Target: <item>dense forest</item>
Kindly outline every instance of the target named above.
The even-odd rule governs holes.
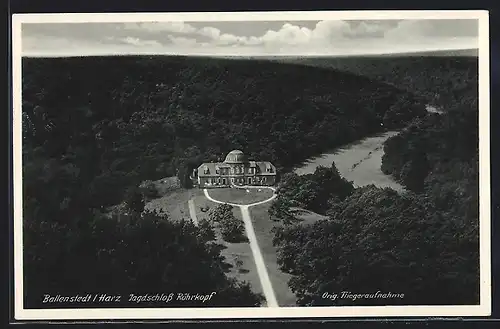
[[[375,80],[385,82],[424,98],[430,104],[449,110],[454,108],[464,102],[473,107],[477,106],[476,102],[478,97],[478,57],[458,54],[460,56],[447,56],[443,53],[432,56],[424,56],[416,54],[409,56],[377,56],[325,58],[297,58],[283,59],[278,61],[298,63],[311,66],[336,69],[368,77]]]
[[[282,178],[278,191],[278,197],[269,210],[272,219],[280,223],[275,230],[275,243],[279,251],[278,259],[283,270],[293,275],[289,283],[300,305],[334,305],[441,304],[478,304],[479,300],[479,173],[478,113],[477,101],[465,96],[451,101],[442,114],[429,113],[426,117],[414,119],[409,126],[385,142],[381,169],[402,183],[406,191],[400,194],[388,188],[383,189],[372,186],[356,188],[340,177],[334,163],[331,168],[318,168],[314,174],[303,176],[288,174]],[[321,297],[324,291],[350,291],[354,293],[374,293],[378,290],[405,294],[403,299],[339,299],[334,302]],[[312,210],[329,218],[312,223],[301,223],[296,214],[297,207]],[[463,95],[477,94],[477,75],[454,86],[460,90],[462,85],[469,86]],[[444,90],[453,82],[438,83],[431,90]],[[475,71],[473,60],[460,64],[468,71]],[[460,60],[432,58],[421,61],[447,62]],[[436,82],[457,72],[448,72],[444,77],[434,73]],[[455,93],[453,88],[444,93]]]
[[[202,161],[215,160],[231,149],[243,149],[251,157],[274,162],[281,172],[286,172],[310,156],[385,129],[406,127],[415,117],[425,117],[425,111],[421,99],[386,84],[348,73],[265,61],[237,61],[203,58],[171,57],[129,57],[125,56],[45,59],[23,58],[23,153],[24,287],[26,307],[39,307],[44,293],[65,295],[94,289],[111,294],[124,291],[142,293],[161,290],[218,291],[218,296],[211,305],[255,306],[260,304],[261,297],[252,293],[247,284],[227,278],[225,264],[220,255],[220,246],[214,243],[209,224],[197,229],[189,223],[169,223],[163,214],[144,212],[143,201],[134,189],[143,181],[178,175],[184,187],[189,187],[189,172]],[[125,201],[128,206],[126,213],[106,217],[106,207]]]
[[[382,189],[372,185],[356,188],[342,178],[333,164],[331,168],[318,167],[315,173],[303,176],[285,174],[278,190],[278,197],[269,210],[272,219],[281,224],[275,226],[274,244],[278,247],[278,261],[282,270],[293,275],[288,284],[297,297],[297,305],[310,306],[343,305],[428,305],[477,304],[479,300],[478,227],[477,206],[469,202],[468,207],[458,204],[465,199],[474,199],[473,195],[453,200],[454,205],[444,207],[430,196],[411,192],[400,194],[389,188]],[[338,292],[347,291],[358,294],[379,292],[383,293],[404,294],[404,298],[390,299],[339,299],[335,301],[323,298],[323,292]],[[297,208],[312,209],[329,218],[305,224],[296,216]]]
[[[251,157],[271,161],[281,170],[292,167],[310,156],[387,128],[402,127],[414,117],[425,112],[418,104],[412,95],[383,84],[349,74],[299,66],[255,61],[236,61],[202,58],[167,57],[139,58],[130,57],[104,58],[23,59],[23,111],[26,121],[26,138],[34,149],[33,154],[39,151],[53,159],[64,154],[66,159],[72,155],[89,163],[84,166],[93,173],[91,188],[99,204],[106,198],[112,204],[120,199],[119,193],[109,193],[100,185],[113,186],[116,191],[125,189],[119,182],[136,183],[146,176],[151,179],[174,175],[178,170],[184,179],[192,168],[204,160],[218,158],[231,149],[243,149]],[[85,144],[85,156],[76,155]],[[56,139],[57,143],[48,144],[50,139]]]

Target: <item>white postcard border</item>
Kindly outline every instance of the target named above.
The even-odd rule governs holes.
[[[250,318],[296,318],[377,317],[447,317],[486,316],[491,314],[491,226],[490,185],[490,126],[489,43],[489,19],[487,11],[473,10],[461,10],[457,11],[346,11],[270,12],[202,13],[144,13],[16,14],[12,16],[13,114],[13,159],[14,201],[14,315],[17,320],[91,320],[114,319],[227,319]],[[343,306],[321,307],[274,307],[252,308],[115,308],[88,309],[24,309],[23,304],[22,176],[22,146],[21,83],[22,79],[21,66],[22,43],[21,36],[21,24],[26,23],[79,23],[102,22],[201,21],[220,21],[327,20],[350,20],[365,19],[374,20],[397,19],[479,19],[479,85],[480,201],[480,305],[424,306]]]

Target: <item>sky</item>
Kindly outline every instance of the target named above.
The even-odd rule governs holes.
[[[22,56],[33,57],[53,57],[76,56],[146,54],[232,56],[314,56],[388,54],[425,51],[471,49],[478,49],[478,19],[415,19],[395,20],[386,20],[262,21],[236,21],[184,22],[180,21],[160,22],[86,23],[23,23],[21,28],[22,46]]]

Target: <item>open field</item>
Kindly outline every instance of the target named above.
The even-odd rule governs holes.
[[[318,221],[328,219],[328,216],[321,215],[309,210],[301,208],[290,208],[295,211],[294,215],[300,221],[296,223],[299,224],[304,225],[311,224],[312,224]]]
[[[296,300],[295,296],[288,286],[288,282],[291,277],[291,275],[281,272],[277,263],[277,258],[276,249],[272,244],[272,240],[274,235],[271,231],[275,223],[269,218],[268,211],[270,203],[266,203],[264,204],[250,207],[250,213],[255,232],[267,269],[279,306],[284,307],[296,306]]]
[[[171,220],[190,219],[188,204],[189,199],[193,199],[198,222],[204,219],[208,219],[208,211],[204,212],[201,208],[208,209],[212,208],[218,205],[205,198],[203,190],[197,189],[180,189],[172,190],[161,197],[151,201],[146,205],[146,209],[151,209],[162,210],[166,212]],[[250,247],[248,242],[234,243],[229,243],[222,240],[220,233],[216,229],[216,242],[225,246],[225,249],[220,253],[231,266],[231,270],[227,273],[229,277],[234,277],[241,281],[245,281],[250,283],[255,293],[262,293],[261,283],[257,272]],[[239,207],[234,207],[233,212],[236,218],[242,220],[241,213]],[[240,261],[238,265],[236,261]]]
[[[203,191],[196,189],[186,189],[178,188],[180,189],[173,190],[160,197],[161,198],[154,199],[147,203],[145,207],[146,210],[154,210],[166,212],[171,220],[182,220],[180,219],[190,220],[188,204],[188,199],[198,196],[203,196]]]
[[[269,188],[252,188],[248,189],[230,188],[218,188],[216,189],[207,189],[210,196],[215,199],[220,201],[225,202],[242,205],[246,205],[266,200],[272,197],[274,192]]]

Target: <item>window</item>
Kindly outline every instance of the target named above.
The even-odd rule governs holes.
[[[248,178],[248,183],[249,185],[252,184],[252,179],[250,178]]]
[[[209,172],[208,166],[204,166],[204,174],[208,174]]]

